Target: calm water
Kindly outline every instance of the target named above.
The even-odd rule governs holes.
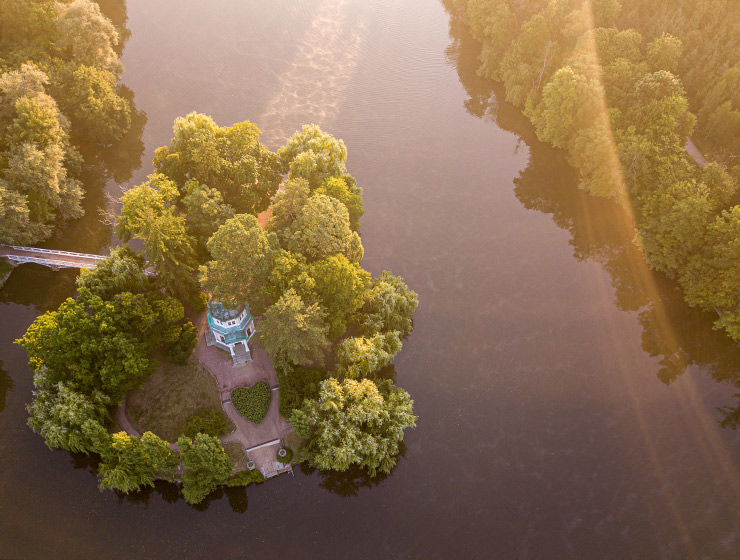
[[[373,482],[356,473],[326,476],[304,470],[248,490],[217,493],[199,509],[187,506],[167,484],[126,499],[98,491],[90,460],[49,449],[25,425],[24,404],[30,400],[31,381],[24,353],[12,343],[39,313],[55,306],[73,292],[74,274],[27,265],[15,271],[0,296],[0,484],[0,556],[32,558],[211,558],[615,558],[737,558],[740,554],[740,439],[735,431],[721,428],[722,407],[735,407],[740,351],[711,329],[711,317],[687,309],[669,283],[648,273],[633,246],[623,213],[608,203],[583,196],[561,154],[537,142],[527,122],[475,76],[475,47],[437,1],[363,1],[129,0],[123,79],[148,119],[89,174],[88,216],[53,244],[72,250],[103,250],[112,237],[95,212],[107,204],[103,192],[138,183],[150,172],[153,149],[170,141],[173,118],[195,109],[212,115],[222,126],[248,118],[260,125],[267,145],[276,149],[302,123],[315,122],[347,142],[350,170],[364,189],[364,266],[376,274],[387,268],[402,276],[421,296],[414,331],[396,362],[396,380],[414,396],[419,428],[407,432],[405,454],[390,477]]]

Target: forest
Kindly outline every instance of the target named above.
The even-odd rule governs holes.
[[[448,0],[445,5],[454,16],[462,19],[480,45],[479,76],[503,83],[506,100],[520,109],[533,125],[539,139],[565,151],[571,165],[578,170],[580,187],[593,195],[615,199],[634,220],[634,243],[642,250],[650,267],[679,283],[688,304],[717,314],[715,328],[724,329],[731,338],[740,341],[740,198],[737,193],[740,176],[740,48],[737,42],[740,6],[730,1],[686,1],[594,0],[509,1],[505,0]],[[684,148],[690,137],[714,160],[702,168],[691,160]],[[703,40],[709,32],[715,42]]]
[[[88,0],[57,2],[50,0],[0,0],[0,41],[0,243],[31,245],[47,240],[66,222],[80,217],[83,213],[81,202],[86,192],[81,177],[84,166],[88,164],[82,154],[82,145],[102,151],[123,138],[130,128],[136,113],[127,91],[118,83],[122,67],[119,60],[123,29],[116,27],[95,2]]]

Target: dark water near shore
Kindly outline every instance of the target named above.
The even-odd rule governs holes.
[[[421,296],[414,331],[396,362],[397,383],[413,395],[419,426],[407,433],[405,454],[390,477],[374,482],[356,474],[325,476],[301,471],[240,492],[217,493],[201,508],[188,507],[167,484],[126,499],[98,491],[88,459],[50,450],[25,426],[24,404],[30,400],[31,383],[24,352],[12,344],[36,316],[72,294],[75,274],[28,265],[15,270],[0,296],[0,557],[37,558],[450,558],[738,558],[740,554],[740,436],[720,426],[724,408],[737,406],[734,394],[740,368],[740,351],[711,328],[712,317],[687,308],[669,282],[649,273],[633,244],[625,213],[608,202],[584,196],[561,153],[537,142],[526,120],[475,74],[475,47],[437,1],[358,0],[276,1],[129,0],[123,80],[148,118],[144,129],[90,175],[86,217],[54,243],[69,250],[98,251],[110,243],[110,230],[100,223],[96,208],[106,206],[104,191],[116,193],[115,183],[137,184],[150,172],[153,149],[170,141],[172,120],[194,109],[212,115],[221,126],[245,119],[258,123],[270,148],[276,148],[302,123],[314,122],[346,141],[350,168],[364,190],[364,266],[376,274],[387,268],[402,276]]]

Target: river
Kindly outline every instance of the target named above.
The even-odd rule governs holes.
[[[170,141],[173,118],[194,110],[210,114],[221,125],[252,119],[264,132],[263,141],[274,150],[302,123],[315,122],[347,143],[349,169],[364,189],[363,266],[376,274],[387,268],[402,276],[421,298],[414,329],[395,363],[396,382],[413,395],[419,427],[406,433],[404,454],[390,477],[373,480],[356,473],[323,475],[306,469],[244,490],[219,491],[200,507],[188,506],[167,483],[128,498],[97,490],[93,460],[49,449],[26,427],[24,406],[31,398],[31,379],[24,352],[12,343],[37,316],[73,293],[75,273],[23,265],[0,291],[0,554],[1,558],[490,558],[515,559],[737,558],[740,552],[740,433],[719,425],[736,405],[740,351],[711,327],[712,317],[687,308],[669,281],[650,273],[636,250],[624,212],[609,202],[584,195],[562,153],[538,142],[526,120],[490,84],[475,77],[475,45],[436,0],[274,0],[128,0],[123,79],[147,119],[88,176],[87,216],[50,244],[70,250],[101,251],[112,241],[96,210],[107,206],[105,195],[145,180],[155,148]]]

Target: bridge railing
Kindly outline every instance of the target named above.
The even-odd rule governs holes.
[[[4,257],[19,264],[33,263],[56,268],[87,268],[92,269],[97,265],[91,262],[87,263],[78,261],[68,261],[56,259],[48,259],[37,257],[33,257],[18,255],[9,255]]]
[[[93,260],[106,260],[107,256],[74,252],[49,249],[40,248],[9,245],[5,246],[20,251],[36,253],[60,255],[77,257],[90,259]],[[0,252],[2,252],[1,245],[0,247]]]

